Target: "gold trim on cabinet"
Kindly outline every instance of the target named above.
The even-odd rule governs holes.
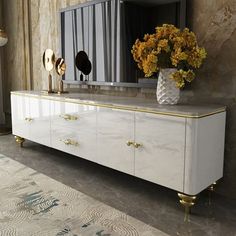
[[[164,115],[177,117],[186,118],[203,118],[212,115],[227,111],[225,107],[217,110],[213,112],[206,113],[202,115],[187,115],[179,113],[165,112],[161,112],[143,108],[144,109],[139,108],[135,108],[119,105],[105,104],[93,102],[82,101],[75,100],[77,99],[66,98],[63,100],[61,100],[61,97],[51,97],[43,95],[25,94],[18,92],[11,92],[11,94],[22,96],[38,98],[43,99],[56,101],[61,102],[67,102],[76,104],[93,106],[106,108],[110,108],[120,110],[124,110],[138,112],[150,113],[151,114]]]

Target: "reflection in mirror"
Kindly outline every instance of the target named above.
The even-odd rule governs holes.
[[[146,33],[153,33],[156,26],[165,23],[169,23],[174,24],[179,27],[185,26],[185,9],[182,5],[187,0],[97,0],[72,7],[60,10],[61,28],[61,42],[62,56],[67,62],[67,72],[64,79],[68,81],[73,81],[80,80],[80,73],[75,67],[75,59],[78,51],[85,51],[92,64],[92,72],[84,78],[89,81],[108,82],[125,82],[136,83],[138,79],[144,77],[135,64],[131,54],[131,48],[137,38],[141,38]]]

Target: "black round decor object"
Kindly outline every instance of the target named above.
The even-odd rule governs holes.
[[[81,70],[85,75],[89,75],[90,71],[91,73],[92,66],[90,61],[88,59],[85,64],[85,68],[84,66],[83,70]]]
[[[80,70],[83,74],[88,75],[91,71],[92,67],[91,62],[90,62],[86,53],[87,52],[81,51],[79,51],[76,56],[75,60],[75,64],[79,71]]]
[[[76,56],[75,61],[76,66],[80,71],[84,69],[84,66],[87,60],[88,60],[88,56],[87,56],[86,52],[82,51],[79,51]]]

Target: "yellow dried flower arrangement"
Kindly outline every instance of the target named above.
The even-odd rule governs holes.
[[[204,48],[198,46],[197,42],[196,35],[187,28],[181,30],[170,24],[164,24],[160,27],[156,27],[156,33],[152,34],[146,34],[143,39],[143,42],[137,39],[131,50],[134,59],[137,63],[138,67],[145,73],[145,77],[149,77],[156,73],[159,69],[164,68],[177,68],[176,72],[172,74],[171,78],[176,82],[176,87],[180,88],[184,87],[186,81],[191,82],[195,78],[195,74],[193,69],[198,68],[201,66],[203,59],[205,59],[207,54]]]

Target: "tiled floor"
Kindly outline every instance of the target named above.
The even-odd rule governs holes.
[[[6,136],[0,136],[0,153],[1,153],[57,180],[115,208],[124,212],[171,235],[187,235],[200,236],[209,235],[213,236],[222,235],[227,236],[236,235],[236,203],[235,199],[227,199],[215,193],[212,195],[212,205],[207,204],[209,200],[207,191],[200,193],[197,203],[192,210],[191,221],[187,223],[183,222],[184,214],[183,209],[178,202],[178,198],[176,192],[160,186],[151,183],[116,171],[59,151],[28,141],[25,142],[22,149],[16,144],[12,135]]]

